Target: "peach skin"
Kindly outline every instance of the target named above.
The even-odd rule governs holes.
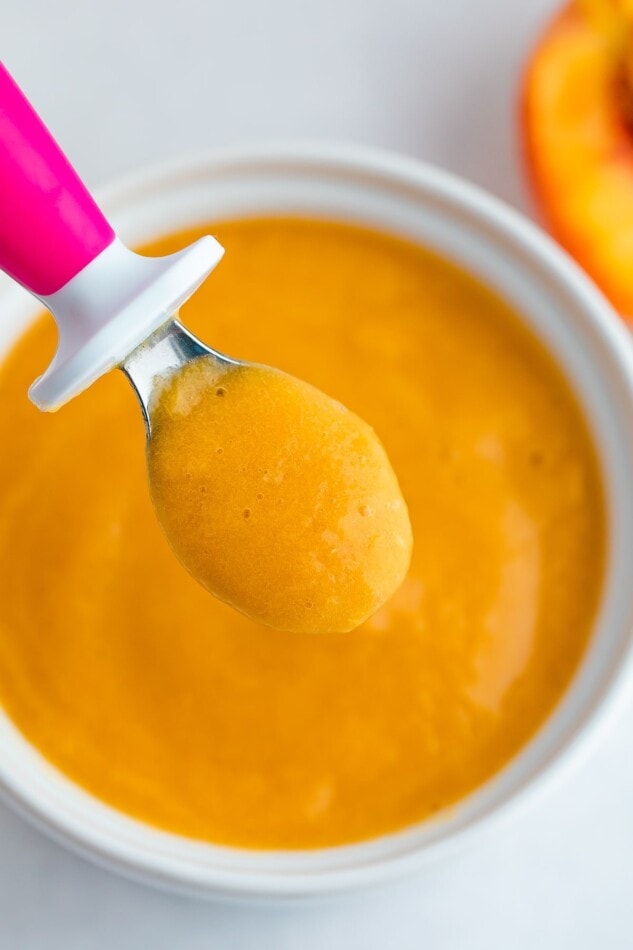
[[[549,25],[532,55],[524,78],[522,102],[522,131],[531,185],[546,226],[595,280],[623,316],[633,322],[633,4],[628,0],[577,0],[566,7]]]

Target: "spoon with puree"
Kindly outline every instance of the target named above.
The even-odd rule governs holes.
[[[211,593],[255,620],[282,630],[313,633],[350,631],[372,615],[404,581],[413,545],[408,512],[386,452],[372,428],[343,405],[306,383],[270,367],[233,360],[201,343],[177,319],[178,309],[220,261],[224,249],[209,235],[170,257],[150,258],[135,254],[122,244],[26,98],[0,62],[0,267],[37,297],[53,313],[59,329],[58,349],[50,366],[29,390],[30,399],[42,410],[55,410],[114,367],[123,369],[138,396],[145,421],[150,492],[160,522],[171,547],[184,566]]]

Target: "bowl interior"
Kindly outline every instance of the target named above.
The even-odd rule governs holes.
[[[627,575],[627,552],[633,549],[633,448],[628,437],[633,419],[633,360],[627,334],[600,295],[576,267],[540,232],[500,203],[450,176],[397,157],[356,151],[311,149],[208,158],[132,179],[103,193],[101,203],[124,242],[134,245],[178,229],[230,217],[294,213],[367,224],[430,247],[474,273],[509,301],[561,365],[585,412],[600,457],[607,498],[608,542],[606,578],[599,614],[585,659],[570,689],[539,733],[502,772],[458,805],[419,826],[363,844],[305,852],[252,852],[198,843],[150,828],[113,810],[71,783],[23,739],[7,717],[0,714],[0,788],[9,800],[46,831],[93,858],[137,877],[198,893],[236,896],[310,894],[361,884],[430,860],[488,825],[487,819],[503,813],[556,762],[560,764],[590,723],[595,726],[626,669],[633,623],[633,591]],[[40,310],[26,293],[5,280],[0,283],[0,356]]]

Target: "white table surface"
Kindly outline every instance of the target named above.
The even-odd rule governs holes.
[[[0,55],[37,106],[91,186],[148,163],[218,145],[301,137],[389,146],[454,170],[525,208],[515,133],[518,74],[529,45],[553,5],[551,0],[191,0],[110,0],[106,3],[71,0],[1,0]],[[618,950],[633,947],[633,703],[597,753],[568,780],[499,835],[438,870],[338,901],[307,906],[249,908],[205,903],[164,894],[128,882],[72,856],[0,806],[0,950],[120,950],[293,948],[432,950]]]

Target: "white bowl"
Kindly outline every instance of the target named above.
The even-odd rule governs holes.
[[[633,628],[633,585],[630,578],[630,553],[633,549],[633,355],[626,331],[601,295],[569,258],[535,227],[496,200],[447,174],[394,155],[347,148],[305,147],[217,155],[142,173],[101,193],[101,202],[123,240],[133,244],[182,228],[226,217],[296,212],[365,223],[430,246],[477,275],[508,299],[564,370],[586,414],[600,458],[607,496],[608,550],[605,586],[589,649],[569,691],[536,736],[500,774],[443,815],[409,829],[362,844],[305,852],[256,852],[212,846],[158,831],[111,809],[70,782],[25,741],[7,717],[0,714],[0,791],[19,811],[56,839],[104,865],[144,880],[201,895],[236,897],[316,895],[353,887],[427,864],[492,827],[495,820],[542,788],[544,775],[555,776],[596,731],[631,672],[631,632]],[[7,279],[0,283],[0,356],[39,310],[36,303]]]

